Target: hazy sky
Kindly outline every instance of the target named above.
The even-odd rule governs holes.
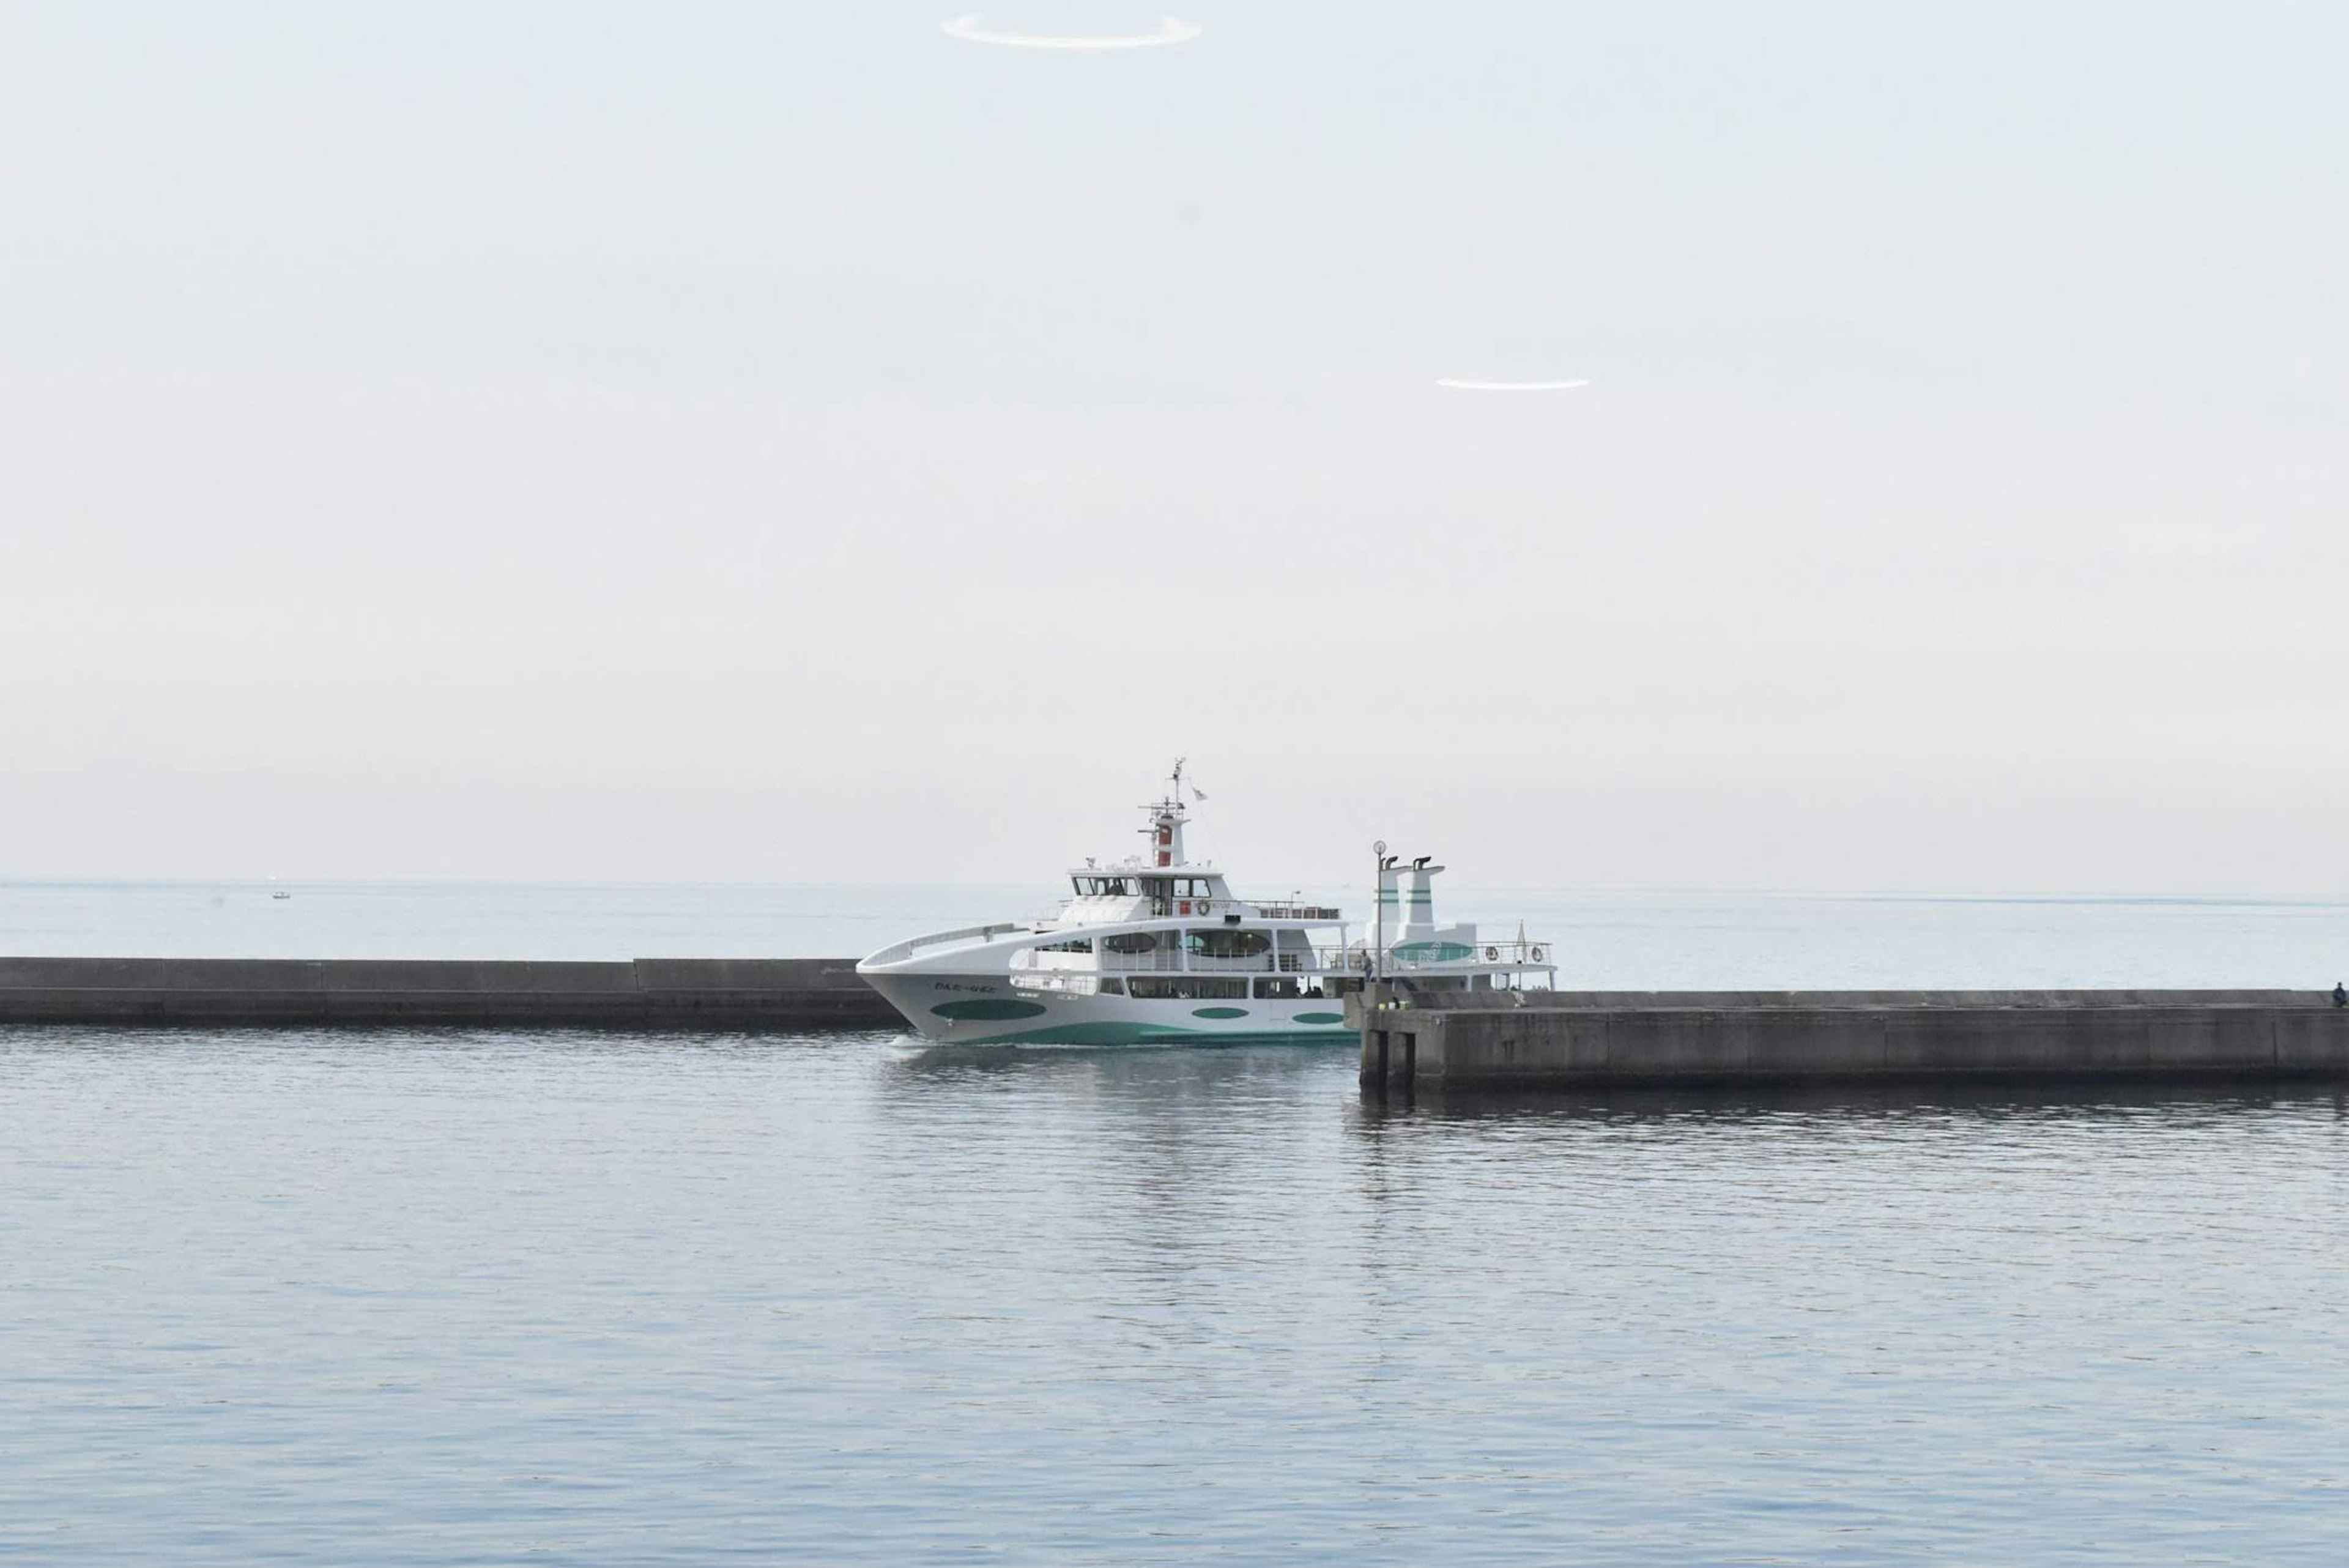
[[[1377,834],[1488,885],[2349,894],[2349,5],[2318,3],[1211,5],[1025,0],[983,13],[1001,31],[1147,33],[1170,8],[1206,27],[1196,43],[1111,55],[1011,52],[941,34],[971,4],[0,4],[0,874],[1006,880],[1131,847],[1129,810],[1183,753],[1212,794],[1195,841],[1264,888],[1349,878]],[[1592,378],[1557,394],[1464,394],[1433,380]]]

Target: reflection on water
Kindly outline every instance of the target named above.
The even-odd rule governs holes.
[[[2040,1074],[1876,1081],[1850,1078],[1827,1081],[1765,1080],[1733,1085],[1535,1086],[1447,1085],[1440,1080],[1362,1085],[1361,1097],[1365,1125],[1374,1127],[1417,1117],[1464,1120],[1646,1117],[1714,1121],[1796,1114],[1842,1117],[1936,1116],[1960,1112],[1989,1118],[2053,1114],[2070,1119],[2159,1110],[2178,1115],[2195,1106],[2256,1113],[2321,1104],[2349,1109],[2349,1085],[2301,1074],[2140,1075]]]
[[[891,1038],[663,1040],[461,1033],[125,1035],[0,1032],[0,1553],[77,1563],[927,1562],[1449,1562],[2340,1561],[2349,1421],[2340,1400],[2349,1153],[2341,1097],[2296,1086],[2051,1085],[1366,1102],[1350,1047],[1002,1051]]]

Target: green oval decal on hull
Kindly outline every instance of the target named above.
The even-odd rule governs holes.
[[[1232,1007],[1207,1007],[1194,1009],[1193,1015],[1199,1018],[1223,1020],[1234,1019],[1247,1016],[1247,1009]]]
[[[1008,999],[974,999],[942,1003],[933,1006],[930,1010],[934,1015],[953,1020],[1011,1020],[1039,1016],[1048,1010],[1036,1002]]]
[[[1335,1012],[1306,1012],[1294,1015],[1292,1022],[1299,1023],[1324,1025],[1343,1023],[1343,1014]]]

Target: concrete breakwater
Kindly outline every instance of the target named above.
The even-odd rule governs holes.
[[[747,1031],[903,1027],[898,1014],[854,973],[854,960],[732,960],[654,959],[610,961],[0,958],[0,1023],[169,1026],[442,1026]]]
[[[1350,1015],[1361,1030],[1361,1075],[1366,1084],[1561,1086],[1910,1076],[2162,1075],[2349,1075],[2349,1012],[2333,1007],[2327,992],[2280,991],[1729,992],[1463,992],[1400,997],[1386,989],[1384,1007],[1350,1001]]]

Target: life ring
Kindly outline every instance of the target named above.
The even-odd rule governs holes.
[[[1534,946],[1529,950],[1531,961],[1537,963],[1544,961],[1546,954],[1543,946]]]
[[[1498,948],[1495,946],[1487,946],[1485,950],[1485,958],[1488,962],[1498,961],[1500,955]]]

